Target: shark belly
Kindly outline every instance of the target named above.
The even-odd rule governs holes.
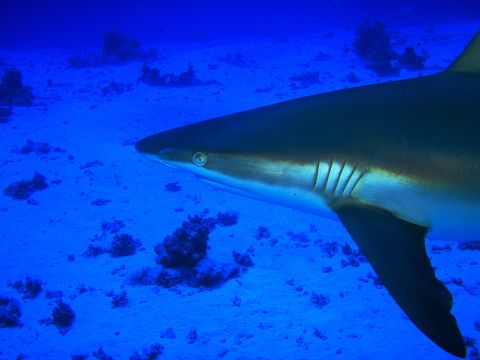
[[[389,211],[399,218],[412,223],[429,228],[428,238],[437,240],[460,241],[480,240],[480,198],[479,194],[467,194],[452,187],[435,185],[401,176],[397,176],[381,170],[371,170],[363,178],[353,193],[352,198],[363,204],[381,208]]]

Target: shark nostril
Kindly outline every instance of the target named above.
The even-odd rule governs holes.
[[[206,155],[207,154],[205,154],[201,152],[196,152],[192,157],[192,162],[196,165],[201,167],[205,165],[208,159]]]

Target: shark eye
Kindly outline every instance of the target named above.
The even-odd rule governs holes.
[[[196,152],[192,157],[192,162],[196,165],[201,167],[205,165],[207,161],[207,155],[201,152]]]

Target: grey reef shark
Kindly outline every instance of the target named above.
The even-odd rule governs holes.
[[[449,353],[462,358],[466,357],[466,344],[451,310],[453,302],[451,293],[436,277],[426,251],[425,238],[462,241],[480,239],[480,31],[455,61],[443,72],[429,76],[345,89],[304,97],[191,124],[146,137],[135,144],[138,152],[160,163],[193,173],[200,179],[218,188],[325,216],[338,218],[364,254],[392,297],[416,326],[437,345]]]

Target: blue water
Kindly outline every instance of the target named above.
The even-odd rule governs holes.
[[[101,46],[100,35],[110,29],[114,29],[138,39],[143,43],[173,40],[214,40],[236,37],[290,36],[300,34],[311,34],[333,26],[342,27],[349,26],[353,27],[366,18],[383,21],[391,25],[433,25],[437,23],[477,19],[480,12],[480,5],[476,0],[446,1],[388,1],[368,0],[360,2],[336,0],[326,1],[303,0],[299,1],[276,0],[258,1],[236,1],[208,0],[199,2],[186,0],[173,1],[141,1],[125,0],[116,2],[98,1],[67,2],[54,0],[38,1],[21,0],[21,1],[3,1],[0,16],[0,43],[2,47],[24,48],[33,47],[63,47],[70,48]]]
[[[174,1],[67,2],[55,1],[3,1],[0,5],[0,158],[0,359],[406,359],[454,359],[426,338],[398,308],[339,222],[213,189],[187,174],[149,161],[135,152],[134,143],[147,135],[200,120],[312,94],[375,83],[429,75],[443,70],[456,58],[480,28],[480,4],[476,1],[429,2],[334,1]],[[469,345],[468,358],[479,359],[475,342],[480,338],[478,249],[465,249],[458,238],[451,242],[427,241],[427,249],[438,278],[446,284],[454,298],[453,312]],[[366,18],[370,27],[380,22],[394,56],[386,62],[364,58],[354,44]],[[418,58],[405,64],[399,58],[410,45]],[[180,238],[196,249],[178,256]]]

